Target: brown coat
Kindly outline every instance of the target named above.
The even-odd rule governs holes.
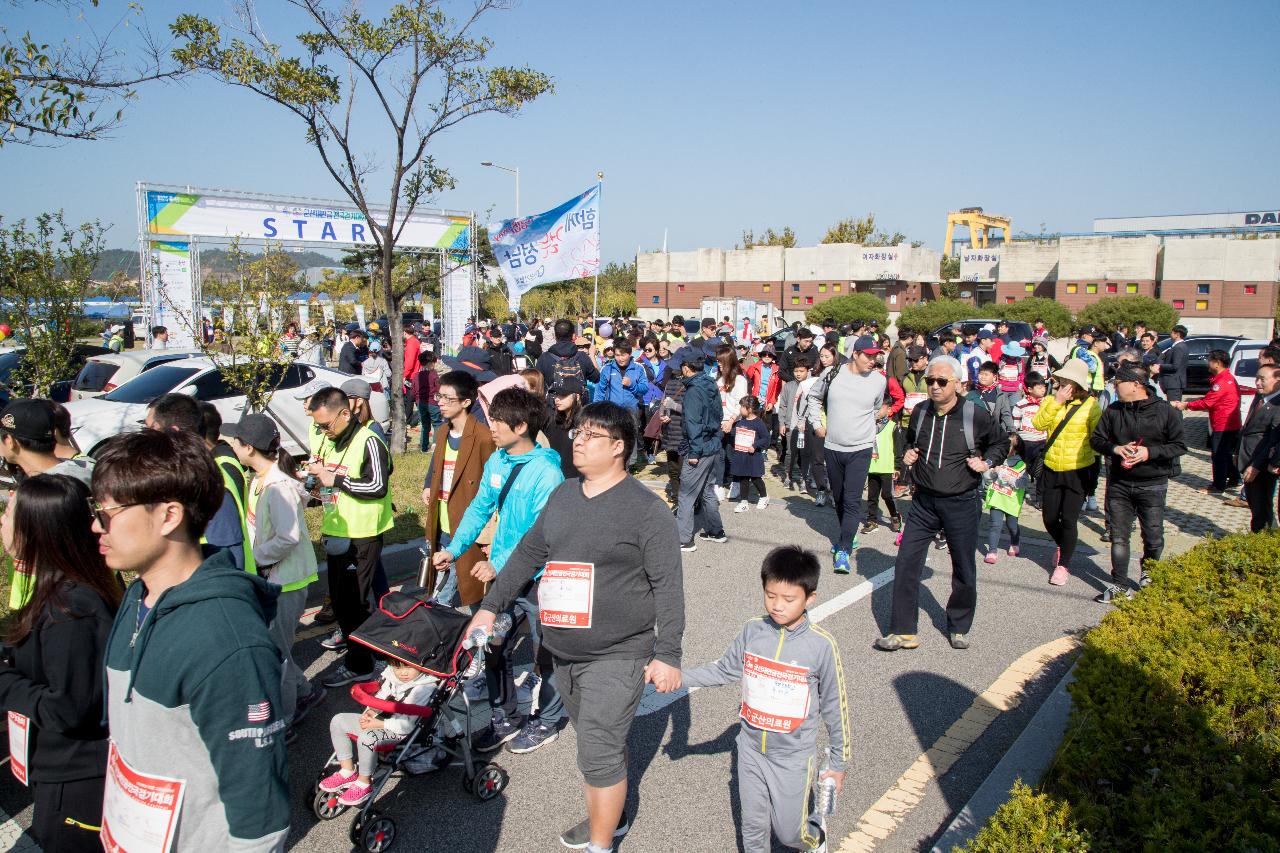
[[[468,507],[477,494],[481,483],[485,462],[496,449],[490,431],[469,415],[465,422],[456,460],[452,485],[447,505],[451,530],[457,530]],[[474,545],[457,559],[458,589],[462,605],[471,605],[480,601],[484,593],[484,584],[473,577],[471,571],[475,564],[485,558],[478,545]],[[437,451],[430,474],[430,494],[427,506],[426,534],[434,553],[440,546],[439,499],[443,473],[443,451]],[[444,447],[448,440],[450,425],[447,421],[436,430],[434,440],[436,449]]]

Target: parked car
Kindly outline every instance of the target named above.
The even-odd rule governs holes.
[[[1232,358],[1229,369],[1236,381],[1241,395],[1240,406],[1242,422],[1247,417],[1249,408],[1256,394],[1255,381],[1259,367],[1258,355],[1262,349],[1271,343],[1267,340],[1239,340],[1231,352]]]
[[[53,384],[50,395],[51,399],[65,404],[70,399],[72,382],[89,358],[104,354],[110,354],[110,350],[102,346],[81,344],[75,346],[72,353],[69,375]],[[7,404],[11,395],[11,379],[14,371],[23,361],[27,352],[26,347],[17,347],[0,352],[0,406]],[[17,396],[30,396],[30,385],[25,385],[18,390]]]
[[[70,400],[88,399],[114,390],[138,374],[165,363],[200,356],[200,351],[174,350],[135,350],[90,357],[72,384]]]
[[[161,395],[172,392],[190,394],[199,400],[213,403],[226,423],[238,422],[244,412],[247,399],[226,383],[217,361],[208,356],[178,360],[150,368],[107,394],[67,404],[72,418],[72,436],[81,450],[92,456],[103,441],[115,435],[140,428],[148,405]],[[295,396],[297,389],[317,378],[327,379],[336,387],[351,377],[334,369],[293,362],[289,363],[264,363],[279,383],[266,411],[276,422],[281,432],[282,445],[294,456],[306,456],[311,419]],[[389,421],[389,408],[385,394],[374,393],[371,402],[374,418],[385,426]]]
[[[927,336],[926,341],[930,352],[939,346],[939,341],[944,334],[953,334],[958,330],[965,334],[973,333],[977,334],[984,326],[989,325],[996,329],[1001,321],[997,319],[968,319],[947,324],[939,327]],[[1022,321],[1008,321],[1010,329],[1010,340],[1030,342],[1033,338],[1033,331],[1030,324]]]
[[[1220,349],[1231,355],[1235,346],[1243,340],[1240,336],[1206,335],[1189,335],[1185,340],[1188,353],[1187,368],[1187,382],[1186,393],[1202,395],[1208,392],[1211,384],[1207,358],[1208,351]],[[1167,338],[1155,344],[1163,354],[1172,344],[1172,338]]]

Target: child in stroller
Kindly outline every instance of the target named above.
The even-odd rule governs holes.
[[[411,734],[419,719],[408,714],[383,712],[369,706],[362,714],[338,713],[332,719],[330,725],[331,741],[340,766],[338,770],[320,781],[318,787],[325,792],[342,792],[338,803],[349,807],[361,805],[372,795],[372,774],[377,764],[377,753],[388,749]],[[440,680],[408,664],[392,659],[381,673],[382,683],[373,698],[419,706],[427,705]]]

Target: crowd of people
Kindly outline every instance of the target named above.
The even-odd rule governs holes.
[[[1255,398],[1245,418],[1225,352],[1211,352],[1212,392],[1184,404],[1186,359],[1177,342],[1156,361],[1145,329],[1122,341],[1085,326],[1062,363],[1049,354],[1047,333],[1016,341],[1005,323],[932,341],[905,329],[893,341],[873,322],[797,324],[768,336],[714,317],[691,323],[572,319],[469,323],[460,349],[447,353],[430,330],[409,324],[394,346],[381,327],[338,329],[331,348],[289,329],[293,357],[331,359],[348,378],[339,388],[319,379],[294,396],[312,420],[307,459],[300,464],[284,449],[274,420],[258,413],[224,425],[213,407],[178,393],[151,402],[143,429],[113,437],[89,460],[74,447],[67,410],[47,400],[14,400],[0,412],[0,451],[15,481],[0,529],[15,566],[0,702],[9,711],[11,751],[36,804],[30,832],[47,851],[96,849],[115,832],[156,831],[178,850],[281,850],[290,825],[286,747],[330,689],[380,680],[380,695],[418,706],[433,687],[418,671],[350,640],[389,587],[382,547],[394,518],[390,482],[394,460],[370,395],[401,393],[420,433],[417,451],[430,454],[422,491],[424,532],[431,554],[423,593],[490,630],[501,613],[530,635],[535,668],[519,696],[509,639],[492,638],[477,691],[491,709],[474,749],[528,753],[555,743],[566,716],[574,727],[587,816],[561,833],[564,846],[604,853],[628,830],[626,741],[646,684],[659,691],[743,681],[744,698],[737,747],[744,850],[769,850],[770,833],[797,849],[825,850],[823,816],[809,807],[816,783],[842,786],[851,738],[838,641],[806,618],[822,574],[819,556],[802,547],[782,546],[761,558],[763,615],[746,626],[717,663],[685,669],[682,552],[728,541],[720,505],[740,513],[768,507],[766,472],[833,511],[829,556],[834,573],[852,572],[861,538],[886,525],[897,544],[890,631],[874,643],[884,651],[917,648],[920,581],[928,549],[947,548],[954,576],[946,613],[950,646],[968,649],[977,600],[977,563],[1018,555],[1024,504],[1037,508],[1058,549],[1046,572],[1049,584],[1066,585],[1074,568],[1079,526],[1103,476],[1112,581],[1095,599],[1110,604],[1147,584],[1145,568],[1132,580],[1130,544],[1136,520],[1146,562],[1161,557],[1167,486],[1186,450],[1181,410],[1209,411],[1214,475],[1208,490],[1249,506],[1255,531],[1273,524],[1275,482],[1280,474],[1280,349],[1263,350]],[[408,736],[410,723],[393,715],[337,713],[329,725],[338,767],[319,784],[350,807],[369,800],[377,749]],[[294,636],[318,573],[313,536],[324,553],[327,599],[314,621],[336,626],[322,644],[342,658],[314,682],[293,659]],[[129,785],[182,783],[171,812],[111,813],[132,797]],[[661,460],[665,500],[632,475]],[[820,727],[831,742],[825,770],[813,773]],[[391,388],[391,358],[402,359],[403,387]],[[321,506],[319,530],[311,529],[305,508]]]

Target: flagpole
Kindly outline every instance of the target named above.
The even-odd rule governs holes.
[[[593,295],[593,305],[592,316],[593,324],[598,315],[599,264],[601,263],[600,252],[598,249],[597,269],[595,275]],[[603,171],[597,171],[598,205],[599,199],[602,194],[602,184],[604,175]],[[597,220],[597,229],[599,229],[599,220]]]

